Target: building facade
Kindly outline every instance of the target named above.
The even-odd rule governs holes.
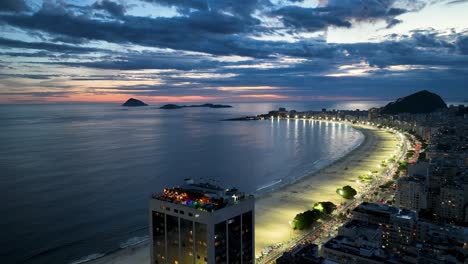
[[[395,196],[395,202],[397,207],[418,211],[422,210],[427,208],[427,188],[426,179],[420,176],[414,175],[416,176],[400,177],[397,182],[397,188]]]
[[[190,263],[195,264],[213,263],[228,264],[254,264],[254,197],[243,194],[235,189],[224,189],[214,185],[205,183],[199,185],[189,181],[184,187],[165,188],[163,193],[153,195],[150,201],[150,224],[151,246],[151,264],[186,264]]]

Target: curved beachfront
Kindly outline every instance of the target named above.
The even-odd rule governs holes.
[[[292,234],[289,222],[299,213],[311,209],[315,202],[330,201],[338,205],[343,200],[336,193],[336,189],[346,185],[350,185],[358,191],[361,187],[357,181],[359,175],[367,173],[369,171],[377,169],[382,160],[388,159],[394,155],[399,140],[396,135],[387,131],[379,129],[373,127],[355,126],[355,128],[360,130],[365,136],[364,141],[356,148],[348,154],[330,165],[301,179],[293,184],[285,186],[275,191],[266,194],[256,199],[255,239],[256,253],[260,253],[263,248],[267,247],[279,242],[285,242],[291,239]]]
[[[339,204],[341,199],[336,193],[336,189],[345,185],[350,185],[359,190],[358,176],[371,170],[375,170],[382,160],[388,159],[395,154],[396,147],[399,141],[396,135],[387,131],[371,127],[353,126],[364,134],[364,141],[351,152],[329,165],[316,172],[312,173],[289,185],[284,186],[274,191],[262,195],[256,199],[255,230],[255,243],[257,255],[264,248],[279,242],[286,242],[291,239],[292,234],[289,222],[293,219],[296,214],[312,208],[314,202],[329,201]],[[150,262],[148,243],[147,241],[127,248],[87,263],[100,264],[145,264]]]

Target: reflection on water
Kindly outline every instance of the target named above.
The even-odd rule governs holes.
[[[361,135],[351,128],[340,124],[298,120],[291,121],[279,120],[243,122],[221,122],[220,120],[244,115],[264,113],[280,106],[302,110],[308,109],[311,105],[294,103],[288,104],[269,103],[265,104],[234,104],[235,108],[223,109],[190,108],[175,110],[160,110],[154,107],[128,109],[112,105],[38,105],[0,106],[0,121],[2,125],[0,132],[0,201],[0,234],[0,255],[3,263],[63,263],[79,259],[85,256],[110,252],[129,241],[143,237],[147,234],[147,201],[150,194],[168,185],[177,185],[185,178],[190,177],[238,187],[248,192],[255,192],[262,187],[266,190],[306,175],[317,166],[335,158],[359,142]]]

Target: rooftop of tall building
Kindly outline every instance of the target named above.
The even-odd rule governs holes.
[[[243,200],[254,198],[252,195],[247,195],[235,188],[223,188],[217,185],[208,182],[196,183],[191,179],[186,179],[184,185],[164,189],[162,193],[154,193],[151,198],[176,204],[179,204],[194,208],[202,211],[206,211],[210,212],[218,210],[237,203]]]

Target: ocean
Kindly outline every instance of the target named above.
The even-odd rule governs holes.
[[[385,104],[382,102],[313,102],[309,103],[239,103],[225,109],[193,108],[162,110],[157,105],[135,108],[128,108],[113,104],[0,105],[0,235],[0,263],[78,263],[107,254],[147,239],[147,205],[151,193],[161,191],[163,187],[182,184],[184,178],[206,181],[226,187],[236,187],[246,192],[258,195],[294,181],[328,164],[348,152],[362,141],[362,133],[344,124],[299,120],[231,121],[220,121],[229,118],[260,114],[281,107],[298,110],[343,109],[364,109]]]

